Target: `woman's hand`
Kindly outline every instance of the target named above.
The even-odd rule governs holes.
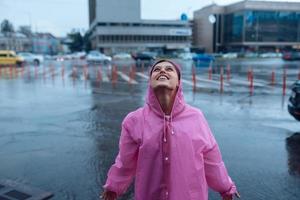
[[[226,196],[223,196],[222,200],[233,200],[234,198],[234,196],[238,198],[240,198],[241,197],[239,193],[237,191],[235,194]]]
[[[111,191],[105,190],[100,197],[100,199],[109,200],[116,200],[117,198],[117,194],[115,192]]]

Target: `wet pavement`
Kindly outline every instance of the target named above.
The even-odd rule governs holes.
[[[70,61],[60,62],[48,61],[41,67],[28,66],[16,69],[8,67],[1,69],[0,82],[0,179],[10,179],[24,184],[28,184],[55,193],[54,199],[98,199],[99,192],[106,178],[106,174],[117,153],[121,122],[127,113],[143,105],[147,84],[147,63],[133,68],[134,62],[119,62],[112,65],[87,65],[81,61]],[[204,113],[219,144],[225,163],[232,178],[238,187],[243,199],[262,199],[295,200],[300,198],[300,141],[299,137],[300,123],[293,119],[286,111],[290,84],[297,79],[300,62],[284,62],[279,59],[263,59],[261,60],[222,60],[213,64],[211,76],[207,67],[197,67],[193,70],[191,61],[179,61],[183,69],[183,83],[185,98],[188,103],[201,109]],[[248,76],[249,69],[253,71],[254,77],[252,92]],[[283,97],[283,77],[286,73],[286,95]],[[221,77],[220,71],[223,66],[223,93],[220,93],[221,87],[220,81]],[[121,199],[132,199],[132,188]],[[218,194],[210,192],[210,200],[220,199]],[[227,80],[227,67],[231,69],[230,80]],[[275,73],[275,80],[271,81],[272,69]]]

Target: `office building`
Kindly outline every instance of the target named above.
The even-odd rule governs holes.
[[[215,4],[208,6],[194,12],[193,45],[199,48],[204,48],[208,52],[224,52],[233,51],[237,52],[250,51],[272,51],[276,52],[289,49],[300,49],[300,3],[290,2],[251,1],[244,1],[225,6],[219,6]]]
[[[149,50],[160,52],[163,52],[171,50],[180,50],[189,49],[191,45],[192,32],[190,22],[187,20],[147,20],[141,19],[141,4],[140,0],[89,0],[89,19],[90,27],[88,33],[93,48],[109,54],[113,54],[119,52],[125,52],[132,53],[140,51]]]

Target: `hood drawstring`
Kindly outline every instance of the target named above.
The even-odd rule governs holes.
[[[166,142],[167,142],[167,132],[166,130],[168,125],[169,127],[169,124],[166,125],[166,120],[167,118],[170,123],[170,129],[169,128],[168,126],[168,130],[170,130],[171,128],[171,134],[173,135],[175,134],[173,126],[173,119],[172,114],[169,116],[168,116],[164,114],[164,121],[163,130],[164,128],[163,133],[163,141]]]
[[[171,134],[174,135],[173,121],[173,118],[171,114],[170,116],[170,120],[171,130]]]
[[[163,130],[164,128],[163,133],[163,141],[166,142],[167,142],[166,135],[166,116],[164,113],[164,123]]]

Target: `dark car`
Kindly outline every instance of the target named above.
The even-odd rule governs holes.
[[[132,56],[136,61],[154,61],[156,58],[155,54],[151,52],[139,52],[141,53],[137,53]]]
[[[282,59],[283,58],[284,60],[291,61],[296,60],[300,60],[300,52],[292,51],[294,52],[287,52],[283,53]]]
[[[193,60],[196,64],[197,67],[208,67],[210,63],[214,61],[215,60],[214,56],[209,55],[205,54],[194,54],[192,60],[193,58]]]
[[[300,121],[300,80],[297,80],[292,86],[292,91],[291,95],[289,99],[288,106],[288,110],[291,115],[296,119],[299,121]]]

